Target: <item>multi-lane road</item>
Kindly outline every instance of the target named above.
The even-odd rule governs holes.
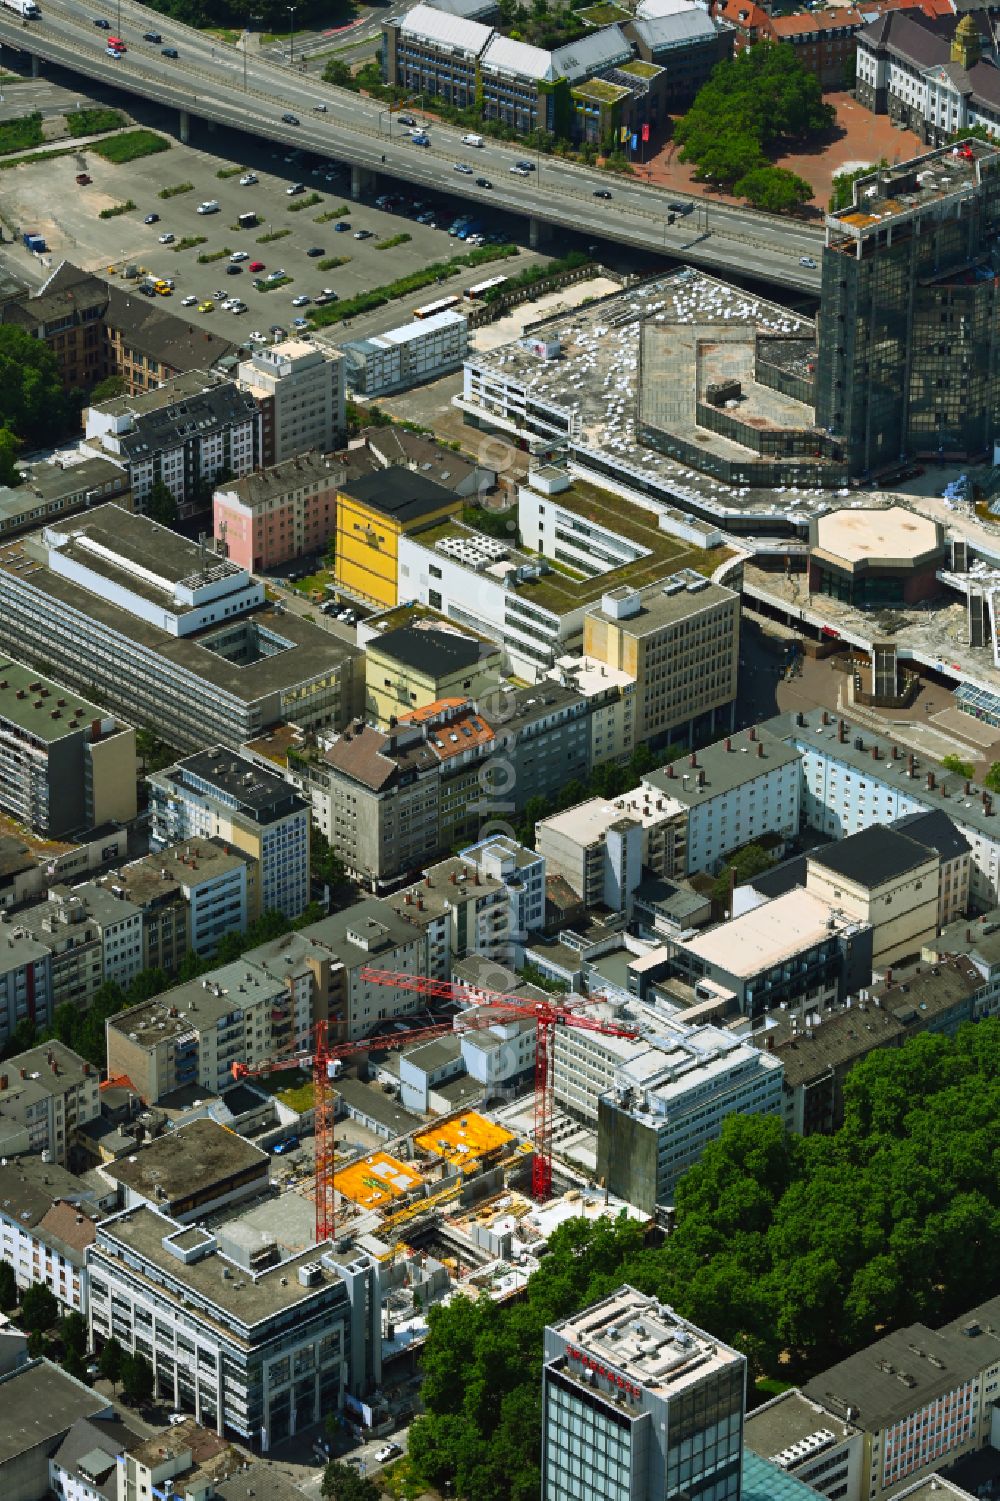
[[[416,147],[379,102],[326,86],[298,71],[247,49],[231,47],[130,0],[85,5],[76,0],[41,0],[42,18],[24,25],[15,13],[0,8],[0,43],[203,119],[311,150],[360,170],[521,214],[538,226],[566,229],[702,265],[707,269],[770,281],[797,291],[819,293],[819,270],[800,265],[802,256],[818,260],[822,234],[814,228],[712,202],[667,224],[667,204],[678,196],[655,187],[542,156],[528,177],[512,175],[509,168],[523,151],[492,141],[479,151],[461,145],[461,131],[437,124],[429,128],[431,147]],[[102,15],[129,46],[117,61],[106,53],[106,33],[93,24]],[[454,171],[461,160],[475,168],[471,178]],[[162,34],[161,44],[142,41],[146,30]],[[474,185],[480,175],[493,183],[489,190]],[[164,56],[161,47],[175,48],[177,59]],[[283,122],[282,114],[294,114],[300,124]],[[597,189],[613,194],[610,200],[594,196]]]

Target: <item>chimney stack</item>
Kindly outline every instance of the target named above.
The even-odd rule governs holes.
[[[758,758],[764,758],[764,748],[763,743],[759,742],[757,744],[757,754]]]
[[[727,752],[731,752],[732,748],[732,744],[731,737],[727,736],[725,739],[725,748]]]
[[[827,710],[825,708],[822,712],[822,722],[823,726],[828,726],[830,721],[830,716]]]
[[[757,740],[757,735],[756,726],[752,725],[749,730],[749,737],[752,742]]]
[[[691,751],[689,759],[689,763],[692,768],[697,768],[697,764],[698,766],[696,751]]]
[[[913,778],[915,774],[915,759],[912,752],[907,752],[907,775],[909,778]]]
[[[926,775],[926,790],[934,790],[935,786],[935,775],[933,771],[928,771]]]

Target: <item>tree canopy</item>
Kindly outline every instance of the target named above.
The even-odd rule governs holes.
[[[829,129],[834,119],[832,108],[823,102],[819,82],[802,64],[791,45],[762,41],[717,65],[674,131],[681,161],[697,164],[699,178],[737,186],[737,191],[751,199],[760,198],[762,207],[789,207],[812,196],[812,190],[800,177],[768,164],[767,152],[787,142],[807,140]]]
[[[68,416],[68,406],[60,378],[55,354],[45,343],[15,325],[0,325],[0,429],[7,428],[22,443],[30,447],[49,443],[60,434]]]
[[[25,1291],[22,1297],[20,1314],[22,1327],[29,1332],[42,1333],[52,1328],[58,1318],[59,1306],[56,1298],[48,1286],[43,1283],[32,1283]]]
[[[875,1051],[855,1067],[845,1083],[845,1125],[833,1136],[794,1137],[776,1116],[733,1116],[677,1186],[677,1227],[662,1246],[646,1245],[635,1223],[568,1221],[552,1237],[549,1253],[528,1283],[524,1300],[512,1306],[461,1299],[431,1310],[423,1360],[425,1413],[410,1429],[409,1454],[422,1478],[441,1487],[447,1479],[469,1501],[526,1501],[537,1496],[543,1327],[629,1281],[747,1354],[753,1373],[799,1380],[869,1343],[878,1333],[919,1319],[938,1325],[1000,1290],[1000,1020],[963,1027],[955,1040],[925,1033],[898,1049]]]
[[[332,1501],[380,1501],[381,1487],[371,1479],[360,1475],[356,1469],[338,1460],[332,1460],[327,1466],[322,1479],[322,1495]]]

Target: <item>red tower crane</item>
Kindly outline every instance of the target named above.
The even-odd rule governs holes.
[[[623,1038],[636,1038],[639,1034],[636,1028],[607,1023],[582,1015],[579,1007],[589,1003],[581,998],[576,1007],[565,1000],[533,1001],[521,995],[508,995],[457,982],[439,981],[426,976],[382,970],[365,966],[359,974],[363,980],[440,999],[466,1001],[470,1006],[484,1008],[476,1023],[470,1018],[468,1025],[488,1026],[498,1022],[529,1019],[536,1024],[535,1098],[534,1103],[534,1154],[532,1164],[532,1193],[537,1202],[543,1202],[550,1196],[552,1183],[552,1126],[554,1091],[553,1054],[556,1026],[565,1026]],[[454,1021],[460,1026],[463,1020],[460,1014]]]
[[[291,1067],[312,1071],[314,1091],[315,1177],[316,1243],[335,1238],[335,1214],[333,1178],[335,1140],[331,1081],[334,1076],[333,1063],[360,1052],[394,1049],[435,1038],[454,1029],[452,1021],[445,1022],[354,1042],[328,1044],[328,1021],[322,1020],[314,1025],[314,1047],[311,1053],[304,1050],[288,1057],[253,1066],[238,1062],[231,1065],[234,1079],[262,1076]]]

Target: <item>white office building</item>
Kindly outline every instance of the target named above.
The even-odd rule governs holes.
[[[468,320],[464,314],[454,309],[446,309],[430,316],[363,339],[345,341],[342,346],[346,360],[348,385],[359,394],[371,397],[385,395],[436,379],[461,365],[468,351]]]
[[[523,961],[523,950],[528,934],[541,928],[545,921],[546,881],[546,861],[543,853],[530,850],[508,836],[498,834],[460,851],[459,858],[477,869],[481,876],[503,883],[507,908],[506,939],[511,949],[511,960],[517,968]]]
[[[359,1252],[347,1264],[336,1260],[329,1242],[289,1255],[274,1242],[248,1253],[245,1264],[221,1252],[216,1236],[198,1225],[185,1226],[146,1206],[103,1220],[88,1254],[91,1336],[102,1342],[113,1336],[130,1352],[141,1352],[153,1366],[158,1394],[173,1407],[193,1411],[198,1422],[263,1450],[343,1407],[345,1393],[361,1398],[379,1384],[381,1373],[381,1315],[378,1265]]]
[[[924,755],[917,755],[865,727],[858,727],[821,709],[776,717],[760,727],[762,737],[777,736],[801,758],[802,818],[807,825],[833,839],[841,839],[877,823],[887,824],[904,815],[933,809],[947,813],[971,849],[970,898],[979,909],[993,908],[1000,897],[1000,810],[995,811],[994,795]]]
[[[798,833],[802,811],[802,776],[798,749],[762,728],[753,727],[691,754],[685,760],[646,775],[642,783],[659,796],[677,801],[687,810],[686,865],[683,875],[714,871],[729,853],[766,834],[793,836]]]
[[[542,1501],[621,1501],[738,1501],[741,1494],[743,1418],[746,1377],[745,1357],[679,1317],[669,1308],[627,1286],[546,1330],[543,1375]]]
[[[346,432],[345,412],[344,357],[337,349],[322,349],[302,339],[290,339],[256,349],[250,359],[239,364],[236,384],[258,404],[262,426],[261,451],[263,465],[277,464],[310,450],[327,453],[336,447]]]
[[[694,1027],[658,1020],[643,1049],[618,1064],[613,1088],[599,1099],[597,1177],[615,1194],[651,1215],[658,1206],[672,1202],[680,1176],[699,1159],[707,1144],[718,1138],[730,1114],[783,1114],[783,1063],[772,1054],[742,1041],[723,1028],[709,1025]]]

